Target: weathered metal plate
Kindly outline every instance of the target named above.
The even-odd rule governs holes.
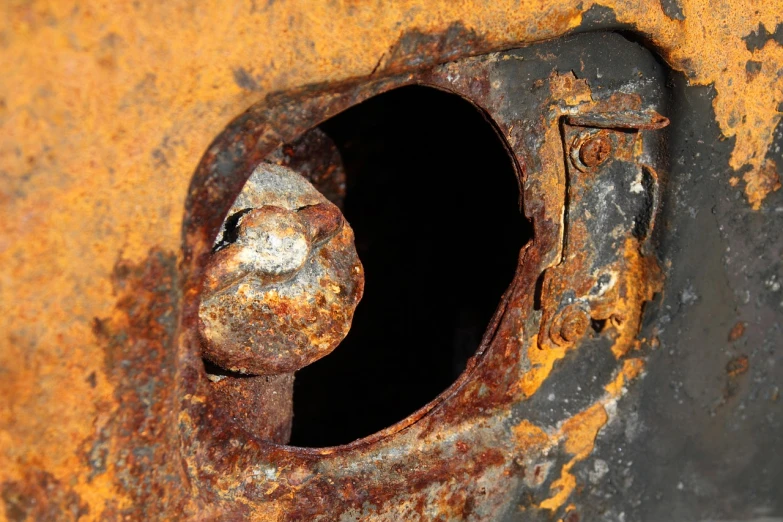
[[[780,343],[781,206],[778,176],[783,136],[779,128],[783,50],[776,32],[783,13],[780,3],[607,1],[607,8],[564,0],[542,9],[533,4],[399,6],[313,5],[301,10],[290,1],[258,6],[204,5],[203,24],[196,10],[174,2],[156,8],[24,5],[4,7],[0,117],[6,139],[0,160],[4,175],[3,282],[2,394],[12,398],[0,410],[3,514],[7,519],[234,518],[284,519],[311,512],[394,519],[406,508],[421,518],[575,519],[691,520],[781,517]],[[199,156],[228,121],[270,91],[374,76],[377,90],[411,80],[394,74],[473,54],[559,36],[576,29],[629,29],[645,38],[675,72],[640,70],[670,91],[668,161],[657,245],[665,288],[647,312],[641,333],[644,367],[623,365],[623,382],[612,381],[618,363],[607,346],[570,351],[554,365],[531,398],[498,418],[517,376],[499,363],[483,400],[487,415],[446,407],[457,393],[395,436],[332,453],[271,449],[206,416],[197,387],[203,376],[181,317],[194,317],[197,268],[222,216],[208,204],[227,205],[246,175],[231,168],[194,183],[204,189],[189,201],[184,254],[179,253],[183,201]],[[569,52],[567,41],[521,50],[532,71],[510,72],[499,62],[490,67],[525,104],[486,103],[511,117],[551,95],[549,73],[573,71],[596,94],[612,73],[650,61],[647,53],[595,34],[597,41]],[[246,167],[326,115],[322,107],[355,104],[348,89],[310,106],[304,102],[316,89],[266,101],[277,127],[292,131],[283,137],[253,126],[257,114],[245,115]],[[452,451],[418,458],[414,481],[402,482],[405,451],[450,422],[457,425]],[[551,467],[523,475],[518,459],[550,445]],[[486,88],[481,75],[462,77],[462,84],[445,84],[446,65],[426,80],[470,93]],[[367,466],[361,481],[326,482],[330,470]],[[535,150],[535,135],[506,128],[510,145]],[[286,482],[272,489],[273,470],[263,462],[294,463]],[[600,68],[582,68],[580,60],[599,60],[607,48],[620,54]],[[362,452],[398,461],[398,467],[347,457]],[[472,373],[489,371],[491,347]],[[617,392],[621,399],[596,403],[594,398]],[[519,164],[524,172],[536,166],[532,155]],[[590,389],[581,384],[591,375],[597,376]]]

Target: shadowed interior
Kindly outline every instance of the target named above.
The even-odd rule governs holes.
[[[504,144],[480,110],[459,96],[426,87],[416,86],[401,88],[375,97],[325,122],[320,127],[338,146],[348,181],[343,213],[355,231],[357,251],[367,274],[365,296],[357,308],[350,334],[333,353],[296,373],[292,445],[318,447],[348,443],[394,424],[428,403],[455,381],[477,349],[485,329],[515,271],[519,250],[530,238],[533,231],[519,209],[519,193],[515,170]]]

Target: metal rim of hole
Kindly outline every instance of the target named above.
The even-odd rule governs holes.
[[[440,393],[431,398],[419,408],[409,413],[380,429],[369,433],[349,442],[325,446],[306,446],[296,445],[288,447],[308,452],[317,452],[326,451],[330,448],[354,446],[386,438],[396,433],[425,416],[446,400],[448,396],[470,379],[474,366],[468,366]],[[429,88],[461,99],[481,113],[484,120],[493,130],[494,134],[498,139],[499,144],[510,158],[510,166],[518,183],[520,176],[520,165],[514,158],[511,148],[504,135],[499,132],[495,121],[483,107],[477,104],[475,100],[461,92],[445,89],[441,86],[417,82],[397,84],[394,88],[377,91],[370,97],[360,99],[342,108],[319,122],[313,122],[313,126],[300,127],[299,131],[284,143],[290,143],[314,129],[321,123],[373,97],[403,88],[413,86]],[[255,161],[263,161],[274,153],[276,149],[269,149]],[[480,342],[472,356],[481,356],[486,350],[486,346],[482,347]],[[517,277],[516,270],[507,285],[513,285]],[[491,329],[496,319],[491,319],[485,327]],[[521,218],[525,219],[524,214],[520,214]]]

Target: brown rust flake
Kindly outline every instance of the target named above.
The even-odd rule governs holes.
[[[749,363],[747,355],[742,355],[736,357],[728,362],[726,366],[726,372],[729,377],[737,377],[747,372],[749,368]]]
[[[742,321],[738,321],[732,328],[729,333],[728,338],[729,341],[732,342],[736,341],[744,335],[746,327],[746,324]]]

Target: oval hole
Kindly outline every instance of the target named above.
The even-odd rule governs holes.
[[[333,353],[296,373],[292,446],[322,447],[348,443],[394,424],[424,406],[454,382],[476,350],[501,297],[513,278],[520,250],[533,231],[520,212],[516,171],[504,144],[479,109],[461,97],[432,88],[412,85],[379,95],[326,121],[315,132],[324,133],[337,147],[345,173],[346,188],[343,212],[355,231],[357,249],[366,272],[366,294],[357,309],[350,334]]]

